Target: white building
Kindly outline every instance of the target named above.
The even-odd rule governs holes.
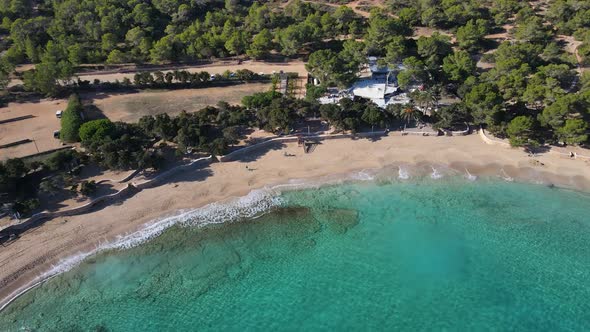
[[[361,98],[369,99],[381,108],[385,108],[390,104],[404,104],[410,101],[406,94],[400,91],[397,81],[397,75],[403,68],[401,64],[394,67],[388,66],[379,66],[377,57],[368,57],[368,66],[371,72],[371,78],[366,78],[360,79],[351,87],[351,93],[355,96]]]
[[[359,78],[348,91],[334,92],[330,92],[325,96],[319,99],[320,103],[325,104],[337,103],[343,98],[352,98],[357,97],[371,100],[381,108],[385,108],[390,104],[405,104],[410,101],[406,94],[400,91],[397,81],[397,75],[404,67],[400,64],[394,67],[379,65],[377,57],[369,57],[367,64],[371,74],[370,77]]]

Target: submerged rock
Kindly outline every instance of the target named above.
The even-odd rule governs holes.
[[[326,210],[317,211],[316,215],[321,222],[332,232],[339,234],[344,234],[350,229],[356,226],[359,222],[358,210],[350,209],[324,209]]]

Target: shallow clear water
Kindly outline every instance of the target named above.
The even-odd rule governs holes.
[[[142,331],[222,330],[227,331],[258,330],[461,330],[582,331],[590,329],[590,195],[535,185],[486,181],[469,182],[459,179],[404,182],[358,183],[283,193],[284,206],[259,218],[203,228],[173,227],[157,238],[133,249],[102,253],[87,260],[77,268],[54,278],[21,297],[0,314],[0,330],[16,330],[23,327],[43,331],[83,330]]]

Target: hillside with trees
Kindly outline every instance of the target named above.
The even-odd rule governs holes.
[[[319,116],[336,130],[353,132],[416,122],[430,123],[436,129],[449,129],[466,124],[484,127],[494,135],[507,138],[512,145],[533,148],[543,145],[588,145],[590,116],[590,75],[585,66],[590,63],[590,1],[560,0],[528,3],[514,0],[389,0],[363,17],[345,5],[328,5],[294,0],[283,3],[267,1],[113,0],[7,0],[0,2],[1,27],[0,85],[4,101],[14,97],[72,96],[61,120],[61,140],[79,144],[84,152],[67,158],[96,163],[107,169],[160,168],[163,158],[163,145],[170,144],[180,157],[189,152],[224,154],[247,136],[248,129],[257,128],[277,134],[289,133],[307,118]],[[242,70],[213,79],[206,71],[192,73],[181,70],[141,72],[121,82],[84,82],[76,79],[76,74],[84,65],[103,66],[124,63],[177,65],[226,57],[237,59],[303,59],[308,72],[321,83],[307,86],[307,98],[300,99],[282,95],[275,90],[245,97],[241,106],[222,103],[191,113],[184,112],[174,117],[164,114],[143,117],[138,123],[112,122],[106,118],[85,122],[81,115],[86,104],[75,95],[90,86],[97,91],[119,88],[150,89],[193,88],[258,80],[272,80],[276,89],[277,78]],[[368,55],[378,57],[380,65],[402,65],[397,80],[401,88],[407,90],[412,102],[381,109],[367,101],[343,99],[337,104],[321,105],[316,100],[331,87],[347,88],[358,78],[361,70],[366,67]],[[41,184],[34,175],[40,170],[64,172],[63,168],[26,164],[18,160],[9,160],[0,164],[0,186],[23,212],[34,209],[36,197],[10,188],[38,188]],[[22,64],[35,64],[33,69],[16,74],[15,67]],[[459,102],[438,107],[442,96],[449,96]],[[23,78],[24,86],[7,87],[13,77]],[[90,192],[93,186],[87,183],[85,191]],[[428,115],[423,109],[435,110]]]

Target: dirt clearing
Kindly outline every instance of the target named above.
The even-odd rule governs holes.
[[[142,116],[149,115],[154,115],[160,113],[167,113],[172,116],[178,114],[183,110],[190,112],[197,111],[209,105],[215,105],[220,101],[225,101],[231,104],[239,104],[244,96],[250,95],[259,92],[269,91],[271,85],[266,83],[249,83],[234,86],[193,89],[187,89],[167,91],[152,90],[129,94],[83,94],[82,97],[86,102],[91,101],[102,111],[103,115],[114,121],[137,122]]]
[[[7,144],[28,139],[32,142],[21,144],[11,147],[0,149],[0,160],[25,156],[54,149],[61,147],[60,140],[53,138],[53,132],[60,129],[60,121],[55,114],[57,110],[63,110],[67,105],[67,101],[63,100],[55,100],[43,99],[38,102],[16,103],[9,103],[7,107],[0,108],[0,122],[11,119],[30,116],[31,117],[9,122],[0,123],[0,145]]]

